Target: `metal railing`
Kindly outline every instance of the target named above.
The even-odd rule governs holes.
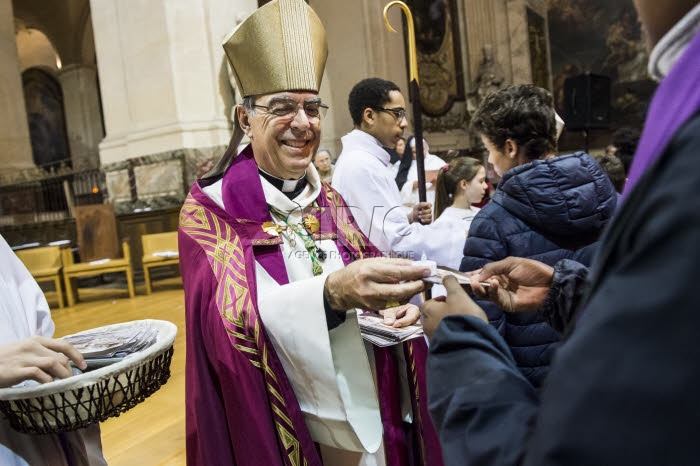
[[[71,217],[73,206],[103,203],[106,197],[106,184],[104,172],[98,169],[79,171],[61,170],[57,173],[43,172],[38,169],[31,171],[31,175],[17,176],[22,180],[0,185],[0,226],[15,225],[56,221]],[[7,181],[8,175],[3,178]]]

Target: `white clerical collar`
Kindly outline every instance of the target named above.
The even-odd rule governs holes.
[[[303,174],[299,179],[293,180],[282,179],[271,174],[258,167],[258,169],[262,176],[266,178],[271,184],[284,193],[291,193],[295,191],[299,188],[299,190],[303,189],[307,182],[306,173]]]
[[[382,162],[383,165],[388,166],[390,162],[390,155],[379,142],[375,137],[365,132],[355,128],[354,130],[342,137],[341,141],[344,147],[350,147],[353,149],[360,149],[372,155]]]
[[[267,203],[279,211],[284,213],[288,213],[302,209],[312,204],[316,199],[320,193],[321,187],[321,182],[318,173],[312,163],[307,167],[306,176],[308,182],[300,194],[291,200],[282,192],[266,179],[263,174],[259,174],[263,190]]]
[[[653,49],[649,57],[648,72],[653,79],[659,81],[665,77],[685,51],[694,37],[700,30],[700,3],[691,10],[662,37]]]

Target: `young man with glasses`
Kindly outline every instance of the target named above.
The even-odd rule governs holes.
[[[409,446],[420,446],[428,459],[440,451],[425,405],[408,394],[425,393],[422,369],[427,348],[422,338],[406,344],[405,366],[418,368],[408,384],[400,382],[399,363],[389,351],[365,349],[356,317],[357,309],[381,310],[387,323],[400,327],[418,320],[417,307],[399,306],[385,310],[389,302],[405,302],[425,287],[420,279],[430,271],[405,260],[372,258],[380,254],[357,227],[339,195],[321,181],[311,161],[320,141],[324,106],[318,94],[327,54],[324,25],[303,0],[274,0],[254,12],[223,42],[243,100],[236,110],[235,132],[229,148],[215,170],[194,184],[181,212],[179,239],[180,261],[185,291],[187,343],[186,381],[187,465],[408,464]],[[399,394],[406,393],[408,406],[415,400],[414,422],[407,428]],[[239,155],[238,146],[244,134],[251,141]],[[374,365],[382,370],[375,390]],[[286,67],[287,62],[309,66]]]
[[[449,257],[448,252],[462,247],[466,238],[463,231],[438,231],[430,225],[432,218],[432,205],[426,202],[416,204],[408,215],[402,206],[400,195],[390,163],[390,155],[384,148],[394,148],[401,138],[408,123],[403,95],[395,83],[378,78],[368,78],[357,83],[350,92],[348,103],[354,126],[354,130],[342,137],[343,150],[338,159],[333,178],[333,187],[343,196],[363,233],[386,255],[411,258],[417,260],[425,256],[441,265],[458,267],[461,257]]]

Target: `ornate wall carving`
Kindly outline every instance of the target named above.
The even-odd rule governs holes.
[[[455,0],[407,0],[407,4],[413,13],[415,26],[421,101],[424,114],[434,117],[444,115],[451,109],[454,102],[464,99],[463,76],[459,42],[459,33],[457,17],[457,9]]]

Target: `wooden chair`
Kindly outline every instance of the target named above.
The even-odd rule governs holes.
[[[63,251],[63,270],[67,296],[69,305],[73,307],[77,298],[77,287],[72,286],[78,277],[99,275],[107,273],[122,272],[126,274],[127,284],[130,297],[134,297],[133,275],[131,265],[131,257],[128,242],[122,242],[122,256],[119,255],[119,244],[116,219],[113,206],[109,204],[99,204],[95,205],[76,206],[73,211],[75,217],[80,263],[75,263],[71,251]]]
[[[58,300],[59,308],[64,308],[64,303],[61,280],[62,262],[61,248],[58,246],[47,246],[18,250],[14,252],[23,263],[37,282],[53,280],[56,291]]]
[[[177,231],[162,233],[141,235],[142,245],[144,255],[142,261],[147,294],[151,295],[152,291],[150,272],[151,267],[156,267],[179,264],[178,245],[177,241],[178,235]]]
[[[119,259],[105,259],[88,262],[74,263],[72,252],[70,249],[63,249],[63,272],[68,302],[68,306],[73,306],[77,300],[77,287],[73,288],[73,281],[79,277],[99,275],[107,273],[124,272],[126,275],[127,284],[130,298],[134,298],[134,294],[133,276],[130,257],[130,249],[127,241],[122,242],[123,258]]]

